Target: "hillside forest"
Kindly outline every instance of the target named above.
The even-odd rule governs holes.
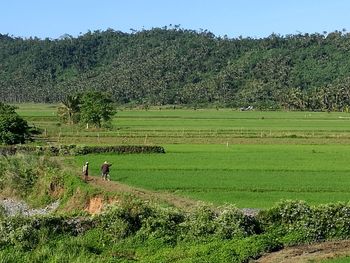
[[[57,39],[23,38],[0,34],[0,101],[10,103],[33,102],[44,102],[49,103],[61,101],[69,94],[88,91],[101,91],[109,93],[112,100],[118,104],[139,105],[185,105],[192,106],[241,107],[251,106],[262,109],[306,110],[323,111],[347,111],[350,104],[350,34],[346,30],[324,33],[285,35],[273,34],[265,38],[237,38],[219,37],[206,30],[197,31],[184,29],[178,25],[148,30],[133,30],[129,33],[109,29],[104,31],[87,32],[76,37],[65,35]]]

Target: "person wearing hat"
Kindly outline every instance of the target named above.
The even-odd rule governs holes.
[[[83,167],[83,171],[82,169],[83,173],[84,181],[87,182],[88,178],[88,167],[89,163],[86,161],[85,165]]]
[[[109,174],[109,167],[113,164],[109,164],[106,160],[101,167],[102,176],[103,180],[107,180],[110,181]]]

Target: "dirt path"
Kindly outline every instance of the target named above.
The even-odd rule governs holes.
[[[257,263],[304,263],[319,262],[323,260],[335,258],[343,256],[350,256],[350,240],[345,240],[343,241],[333,241],[320,243],[309,245],[298,246],[294,247],[286,248],[277,252],[271,253],[266,255],[255,261]]]
[[[174,194],[161,191],[153,191],[140,188],[133,187],[114,181],[104,181],[101,177],[93,176],[89,179],[88,183],[101,188],[109,192],[116,192],[129,193],[136,196],[142,200],[151,201],[155,201],[165,203],[181,209],[186,211],[190,211],[201,202],[191,199],[179,196]],[[247,208],[241,208],[242,212],[246,215],[251,216],[255,216],[259,211],[259,209]]]
[[[166,203],[179,208],[186,210],[190,210],[197,205],[198,205],[199,201],[197,201],[185,198],[169,193],[152,191],[139,188],[133,187],[114,181],[105,181],[98,177],[94,176],[90,177],[88,183],[101,188],[109,192],[128,193],[134,195],[143,200],[150,201],[154,201]]]

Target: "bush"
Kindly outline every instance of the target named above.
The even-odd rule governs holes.
[[[164,242],[170,244],[175,244],[180,234],[180,226],[184,221],[185,217],[183,213],[173,208],[165,208],[154,206],[148,216],[142,219],[142,226],[138,234],[141,238],[145,239],[150,238],[156,238],[160,239]]]
[[[274,228],[277,225],[293,226],[297,222],[302,224],[306,220],[310,217],[311,213],[311,208],[308,204],[303,201],[285,200],[278,203],[273,207],[269,210],[261,211],[258,216],[259,220],[264,227],[270,227]]]
[[[32,188],[36,182],[38,178],[38,173],[36,159],[31,156],[21,156],[18,158],[5,158],[0,160],[0,167],[1,171],[0,176],[0,189],[4,189],[6,186],[10,188],[15,192],[19,194],[19,196],[23,197],[27,195]]]
[[[80,155],[84,155],[94,153],[108,153],[127,154],[150,153],[165,153],[164,147],[158,146],[87,146],[65,145],[59,146],[0,146],[0,154],[5,156],[10,155],[14,155],[17,153],[29,153],[43,154],[51,156],[59,156]]]
[[[312,207],[301,201],[283,201],[271,209],[263,212],[259,214],[259,219],[264,227],[265,231],[270,231],[271,229],[278,228],[285,232],[286,237],[285,238],[287,243],[293,243],[291,244],[310,242],[315,242],[329,239],[350,238],[350,203],[339,203],[323,205]]]
[[[211,236],[214,238],[224,239],[241,238],[261,232],[260,230],[258,222],[252,218],[246,216],[237,208],[232,205],[224,206],[214,210],[214,208],[203,205],[201,205],[193,212],[187,214],[184,221],[181,225],[182,229],[182,237],[189,240],[207,238]]]
[[[159,146],[85,146],[83,147],[76,147],[74,153],[76,155],[84,155],[92,153],[114,153],[123,154],[130,153],[128,154],[137,153],[165,153],[165,151],[163,147]]]
[[[110,206],[102,213],[97,217],[97,224],[113,238],[117,240],[128,236],[134,234],[142,227],[142,223],[143,219],[149,217],[152,213],[151,208],[140,201],[134,200],[128,200],[120,206]]]
[[[258,223],[255,219],[251,217],[245,216],[241,210],[232,205],[228,205],[220,208],[221,211],[215,220],[216,225],[216,229],[215,231],[216,235],[222,239],[231,239],[235,237],[245,237],[260,232],[259,228]]]
[[[216,228],[215,219],[217,215],[213,208],[205,205],[201,205],[193,212],[186,215],[185,221],[181,224],[182,230],[182,238],[191,240],[195,240],[204,239],[211,235],[215,233]]]
[[[24,250],[31,250],[37,246],[41,240],[47,240],[58,236],[64,234],[72,236],[75,236],[83,233],[94,226],[94,222],[88,218],[71,218],[63,216],[45,216],[33,217],[14,216],[10,217],[5,217],[0,220],[0,245],[7,246],[12,245],[20,248]]]

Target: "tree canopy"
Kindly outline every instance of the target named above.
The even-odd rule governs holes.
[[[193,31],[174,26],[126,33],[112,30],[89,32],[77,37],[65,36],[59,39],[18,38],[0,34],[0,100],[7,102],[59,102],[69,94],[91,90],[109,92],[113,100],[119,103],[154,105],[177,104],[212,104],[233,107],[238,107],[250,105],[261,108],[279,108],[309,110],[346,110],[350,102],[350,34],[344,30],[327,33],[299,34],[282,36],[275,34],[259,39],[217,37],[207,30]]]
[[[104,93],[91,91],[86,93],[82,96],[80,109],[81,111],[81,122],[87,124],[87,128],[90,124],[100,128],[102,123],[108,123],[111,119],[115,113],[112,100]]]
[[[62,122],[69,124],[75,124],[79,122],[80,118],[80,99],[79,95],[72,95],[68,94],[61,102],[60,106],[58,108],[58,115]]]
[[[12,144],[25,143],[26,140],[30,139],[31,135],[30,127],[29,127],[27,122],[18,115],[15,111],[16,107],[4,104],[0,102],[0,144]]]
[[[115,113],[113,102],[108,94],[97,91],[89,91],[84,93],[79,93],[72,95],[68,95],[61,103],[57,110],[58,116],[60,117],[61,121],[67,124],[75,124],[80,123],[86,125],[86,127],[93,126],[100,128],[102,124],[106,126],[112,125],[109,123]]]

